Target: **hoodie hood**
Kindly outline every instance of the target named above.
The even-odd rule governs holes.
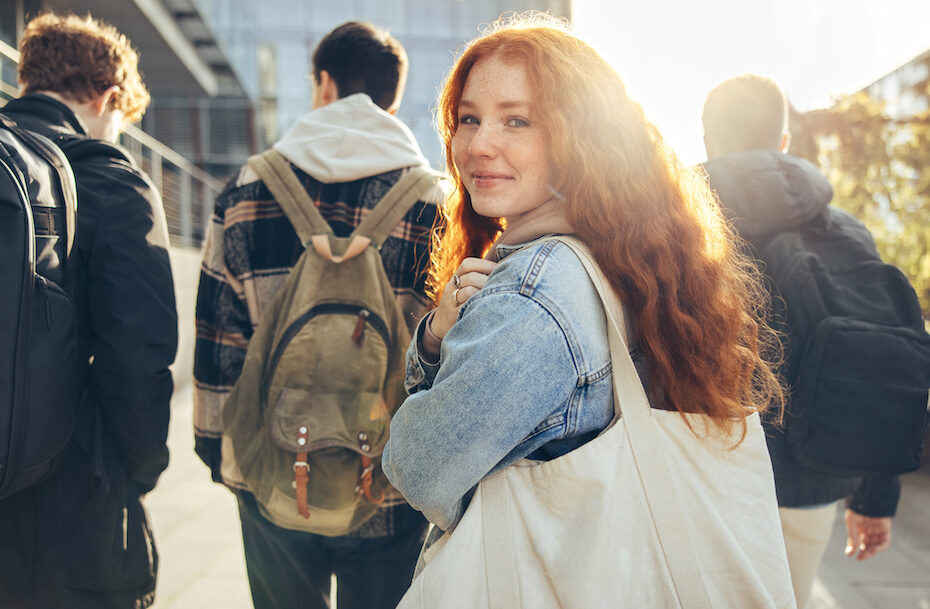
[[[429,165],[419,148],[412,133],[400,120],[376,106],[366,94],[354,94],[314,110],[303,116],[274,148],[303,171],[324,183],[347,182],[415,165]]]
[[[727,154],[704,164],[711,189],[715,191],[727,215],[741,235],[748,237],[797,228],[821,214],[827,207],[834,193],[829,182],[811,162],[776,151],[750,151]]]

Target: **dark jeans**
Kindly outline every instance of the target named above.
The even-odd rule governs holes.
[[[375,538],[328,537],[281,528],[268,521],[260,514],[254,498],[250,493],[237,492],[248,576],[255,609],[325,609],[329,607],[330,579],[333,573],[337,578],[337,609],[394,609],[410,585],[426,527],[426,521],[412,513],[405,518],[406,526],[400,526],[395,535]],[[409,505],[393,509],[413,512]]]

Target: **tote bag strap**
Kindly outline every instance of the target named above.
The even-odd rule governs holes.
[[[713,609],[700,571],[698,559],[684,515],[691,508],[684,504],[672,480],[650,405],[624,339],[625,329],[622,305],[585,244],[573,237],[560,236],[555,238],[565,244],[576,254],[588,273],[603,303],[608,323],[608,336],[613,372],[615,416],[622,414],[630,447],[665,560],[681,606],[690,609]],[[510,519],[505,476],[501,472],[481,482],[485,545],[486,554],[493,557],[493,568],[487,569],[488,592],[492,608],[520,607],[516,558],[507,542],[506,523]]]
[[[523,607],[519,586],[518,563],[513,546],[510,542],[509,527],[513,516],[510,512],[505,469],[482,481],[478,492],[482,492],[482,535],[484,543],[484,554],[493,560],[485,560],[486,585],[488,589],[488,609],[519,609]]]
[[[647,502],[679,601],[690,609],[713,609],[700,571],[698,559],[684,515],[691,508],[682,501],[670,475],[669,465],[662,450],[655,419],[623,336],[625,327],[621,303],[585,244],[573,237],[560,236],[555,238],[568,246],[579,258],[593,282],[603,303],[608,321],[608,334],[613,372],[615,408],[622,413],[632,454],[642,482]]]

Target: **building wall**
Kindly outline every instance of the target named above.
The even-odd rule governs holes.
[[[41,10],[40,0],[0,0],[0,40],[16,49],[18,40],[25,23],[28,19],[37,15]]]
[[[872,98],[884,101],[886,105],[886,111],[890,117],[898,119],[906,118],[930,109],[930,50],[921,55],[878,80],[865,89]]]
[[[411,64],[404,96],[398,116],[410,127],[428,159],[439,168],[443,162],[441,147],[433,126],[432,111],[441,82],[464,43],[504,12],[540,9],[570,18],[570,0],[253,0],[192,0],[220,46],[240,86],[213,97],[172,97],[153,92],[153,101],[141,124],[142,129],[222,180],[231,176],[247,157],[275,142],[310,108],[312,87],[310,56],[321,38],[334,27],[348,20],[366,20],[389,30],[405,47]],[[0,0],[0,39],[14,46],[24,18],[37,12],[43,0]],[[16,81],[12,66],[0,65],[4,81]]]
[[[281,137],[310,107],[312,81],[310,57],[320,39],[335,26],[350,20],[363,20],[388,29],[404,46],[411,63],[404,97],[398,116],[411,128],[427,157],[438,167],[442,162],[442,152],[432,124],[432,111],[440,84],[462,45],[477,34],[481,25],[492,22],[502,13],[509,10],[543,9],[570,18],[570,0],[344,0],[263,0],[258,3],[245,3],[238,0],[196,0],[247,91],[256,103],[259,146],[265,146]]]
[[[30,18],[38,14],[41,8],[39,0],[0,0],[0,41],[14,49],[18,49],[18,42],[26,22]],[[0,60],[0,82],[4,83],[2,99],[12,98],[17,95],[11,91],[18,87],[17,78],[17,64],[4,56]]]

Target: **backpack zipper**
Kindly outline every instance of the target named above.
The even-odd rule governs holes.
[[[51,305],[48,293],[48,284],[46,278],[36,272],[35,276],[39,285],[40,285],[42,294],[45,296],[45,304],[47,328],[51,330],[53,325],[52,322],[52,318]]]
[[[270,360],[267,369],[269,373],[262,393],[267,394],[268,387],[284,351],[302,327],[315,317],[326,314],[342,314],[357,315],[359,320],[351,337],[346,337],[360,344],[365,322],[369,322],[382,338],[389,351],[391,350],[391,343],[388,328],[385,322],[378,316],[362,306],[342,303],[328,303],[315,306],[301,315],[286,328]]]

